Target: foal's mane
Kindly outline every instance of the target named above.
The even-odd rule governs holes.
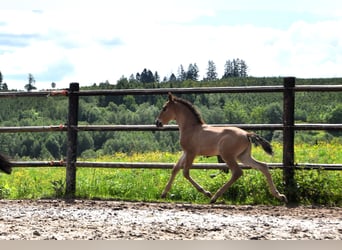
[[[181,98],[175,97],[174,96],[174,101],[178,102],[186,106],[194,115],[199,124],[205,124],[204,120],[202,119],[201,115],[197,109],[193,106],[193,104],[188,101]]]

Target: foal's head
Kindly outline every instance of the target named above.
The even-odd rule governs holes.
[[[184,107],[183,111],[186,110],[190,111],[188,118],[192,117],[194,122],[197,124],[203,124],[205,123],[202,118],[200,114],[191,103],[186,100],[173,96],[169,91],[168,96],[168,100],[164,105],[162,110],[156,119],[156,125],[157,127],[161,127],[165,124],[172,120],[176,120],[176,110],[181,113],[180,109],[175,108],[178,107]],[[178,105],[180,104],[181,106]]]
[[[175,119],[176,118],[175,111],[175,105],[174,101],[175,97],[169,92],[168,95],[168,100],[164,105],[161,111],[156,119],[156,125],[157,127],[161,127],[165,124],[166,124],[170,121]]]

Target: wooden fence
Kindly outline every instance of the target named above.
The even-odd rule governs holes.
[[[283,171],[286,193],[290,201],[295,201],[296,185],[294,179],[294,172],[296,168],[305,169],[322,168],[328,170],[342,170],[342,164],[316,164],[294,163],[294,135],[296,130],[317,130],[342,131],[342,124],[294,124],[295,92],[302,91],[320,92],[325,91],[342,91],[342,85],[295,85],[295,77],[286,77],[283,86],[257,86],[235,87],[171,88],[149,89],[125,89],[103,90],[85,90],[79,91],[79,83],[71,83],[69,89],[60,91],[18,92],[4,92],[0,93],[0,98],[5,97],[28,97],[67,96],[69,100],[67,125],[49,126],[3,127],[0,127],[0,133],[33,132],[42,132],[67,131],[67,158],[66,162],[56,161],[14,162],[15,166],[20,167],[37,166],[35,167],[50,166],[66,166],[66,198],[74,198],[76,190],[76,167],[80,167],[123,168],[172,168],[173,163],[149,163],[77,162],[77,133],[83,131],[174,131],[179,129],[174,125],[170,125],[159,128],[153,125],[78,125],[79,96],[99,96],[108,95],[112,96],[125,95],[162,95],[166,94],[170,91],[175,94],[200,93],[260,93],[279,92],[283,93],[283,120],[282,124],[233,124],[236,126],[249,130],[283,130],[283,163],[274,164],[274,163],[269,164],[270,168],[282,168]],[[224,167],[224,164],[194,164],[193,168],[204,169],[220,169]],[[241,165],[242,169],[250,167]]]

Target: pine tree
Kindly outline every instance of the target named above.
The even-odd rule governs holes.
[[[28,85],[27,83],[24,87],[29,93],[32,89],[33,90],[37,89],[34,85],[36,81],[35,80],[32,74],[30,73],[29,72],[28,79]]]
[[[212,81],[217,80],[217,76],[216,67],[215,63],[211,60],[210,61],[209,59],[208,64],[207,72],[205,80],[210,81]]]
[[[233,59],[233,77],[239,77],[240,73],[239,64],[240,59],[238,57],[237,59]]]
[[[244,60],[237,58],[238,59],[228,60],[226,62],[224,68],[224,75],[221,77],[223,78],[236,77],[247,77],[247,69],[248,69],[247,65]]]
[[[139,83],[141,79],[141,76],[139,72],[137,72],[136,75],[136,79]]]
[[[231,61],[229,60],[227,60],[224,67],[224,74],[222,78],[226,78],[233,77],[233,66]]]
[[[178,69],[178,76],[177,80],[182,82],[182,81],[186,80],[186,75],[187,75],[182,64],[181,64]]]
[[[196,63],[192,64],[189,64],[188,71],[186,73],[186,80],[190,80],[197,81],[199,76],[199,71],[198,67]]]
[[[129,83],[135,83],[136,81],[134,74],[131,74],[129,78]]]
[[[146,67],[141,74],[140,77],[140,82],[143,83],[151,83],[155,82],[155,78],[151,70],[147,70]]]
[[[160,82],[160,77],[157,71],[155,71],[154,78],[154,82],[158,82],[156,83]]]
[[[246,77],[248,76],[247,72],[248,68],[244,60],[241,60],[240,63],[241,76],[240,74],[241,77]]]
[[[173,72],[170,76],[169,81],[170,82],[176,82],[177,80],[176,76],[175,76]]]

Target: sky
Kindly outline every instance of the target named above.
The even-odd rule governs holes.
[[[190,63],[198,65],[201,80],[205,76],[209,59],[215,63],[219,77],[223,75],[225,61],[237,58],[243,59],[248,67],[248,75],[257,77],[290,76],[301,78],[319,78],[342,77],[342,0],[288,0],[284,1],[268,0],[174,0],[170,1],[152,0],[126,0],[122,1],[110,0],[0,0],[0,70],[9,89],[23,89],[28,82],[28,73],[34,76],[37,89],[49,89],[53,81],[57,88],[67,88],[71,82],[79,82],[81,86],[87,86],[107,81],[114,85],[122,76],[128,77],[147,68],[153,72],[157,71],[161,78],[169,77],[173,72],[176,76],[180,64],[186,70]]]

